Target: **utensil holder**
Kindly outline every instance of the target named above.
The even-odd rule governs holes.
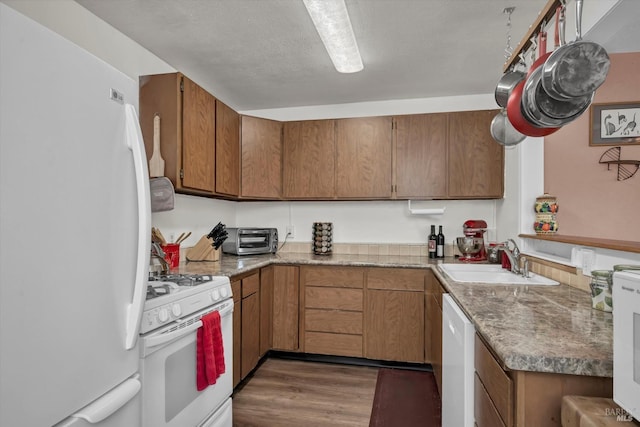
[[[165,259],[169,264],[171,269],[178,268],[180,260],[180,245],[173,243],[168,243],[165,245],[161,245],[161,249],[165,252]]]
[[[216,250],[212,245],[213,242],[206,236],[202,236],[200,240],[189,250],[185,257],[187,261],[220,261],[220,254],[221,250],[219,249]]]
[[[314,222],[312,230],[312,245],[313,253],[319,255],[332,255],[332,240],[333,228],[332,223],[328,222]]]

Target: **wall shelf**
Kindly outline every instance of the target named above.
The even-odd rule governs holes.
[[[540,240],[584,246],[636,253],[640,253],[640,242],[632,241],[613,240],[609,239],[574,236],[554,235],[521,234],[518,237],[524,238]]]

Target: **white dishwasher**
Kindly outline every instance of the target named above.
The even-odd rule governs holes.
[[[442,427],[474,427],[474,344],[475,328],[449,294],[443,294],[442,348]]]

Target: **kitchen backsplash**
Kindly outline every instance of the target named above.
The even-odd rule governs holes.
[[[428,257],[428,245],[406,244],[368,244],[346,243],[333,243],[333,254],[372,255],[386,255],[417,256]],[[552,279],[586,292],[590,292],[590,276],[583,275],[580,269],[526,255],[530,262],[530,268],[532,272]],[[286,253],[312,253],[311,242],[288,242],[278,251]],[[445,244],[445,256],[451,257],[460,254],[455,245]],[[181,263],[185,261],[185,255],[190,248],[184,246],[180,252]]]
[[[526,256],[530,261],[530,270],[535,273],[558,281],[562,283],[587,292],[590,292],[590,276],[583,275],[581,270],[576,268],[544,260],[530,256]]]
[[[332,253],[337,254],[370,255],[390,255],[413,256],[428,256],[428,246],[425,244],[390,244],[350,243],[333,243]],[[311,253],[311,242],[288,242],[278,251],[288,253]],[[454,249],[452,245],[445,245],[445,256],[454,256]]]
[[[390,255],[413,256],[428,256],[428,246],[415,244],[368,244],[346,243],[333,243],[333,253],[338,254],[371,255]],[[590,292],[590,277],[583,275],[580,269],[544,260],[530,256],[526,256],[530,261],[530,267],[532,272],[552,279],[586,292]],[[311,253],[311,244],[308,242],[287,242],[279,252],[292,253]],[[445,256],[454,256],[460,254],[456,246],[448,243],[445,247]]]

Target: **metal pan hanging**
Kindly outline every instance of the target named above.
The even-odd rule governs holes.
[[[501,145],[507,147],[514,146],[523,141],[527,136],[515,129],[509,120],[507,114],[506,109],[502,109],[492,120],[490,129],[492,137]]]
[[[523,88],[522,104],[522,108],[524,116],[535,125],[545,127],[557,127],[562,126],[578,118],[590,105],[593,94],[587,96],[561,100],[553,99],[544,89],[541,81],[543,68],[540,61],[536,61],[533,66]],[[557,50],[562,44],[564,39],[558,35],[563,33],[564,21],[564,17],[561,13],[561,6],[556,9],[555,32],[555,45]],[[538,67],[534,68],[537,63]]]
[[[605,81],[610,65],[610,59],[605,49],[597,43],[582,40],[581,25],[583,0],[576,0],[576,40],[555,50],[545,62],[542,77],[542,83],[546,92],[555,99],[562,100],[569,98],[582,97],[590,95]]]

